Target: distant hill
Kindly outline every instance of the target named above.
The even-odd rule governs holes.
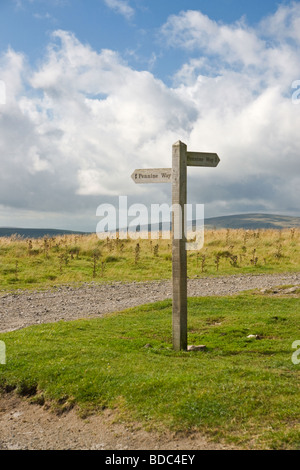
[[[222,229],[226,228],[237,229],[249,229],[253,230],[258,229],[278,229],[278,230],[287,228],[300,227],[300,217],[295,217],[279,215],[265,214],[253,213],[255,214],[244,214],[224,216],[205,219],[205,229]],[[163,224],[159,223],[152,226],[152,230],[160,230]],[[142,232],[151,229],[150,224],[149,227],[143,225],[140,230]],[[188,228],[194,227],[196,225],[195,221],[188,223]]]
[[[18,235],[24,238],[42,238],[46,236],[53,237],[63,235],[83,235],[88,233],[86,232],[79,232],[66,230],[52,229],[44,229],[24,228],[4,227],[0,227],[0,237],[9,237],[13,235]]]
[[[237,229],[278,229],[278,230],[287,228],[300,227],[300,217],[285,216],[281,215],[261,214],[253,213],[255,214],[243,214],[217,217],[205,219],[205,229],[222,229],[226,228]],[[15,234],[25,238],[41,238],[45,236],[53,237],[67,234],[80,235],[89,234],[92,232],[85,232],[54,229],[45,229],[0,227],[0,237],[9,237]],[[156,224],[152,226],[152,230],[158,230],[161,226],[161,224]],[[146,226],[141,226],[140,231],[151,230]]]
[[[240,229],[283,229],[287,228],[300,227],[300,217],[295,217],[279,215],[263,214],[259,214],[256,213],[252,214],[243,214],[228,216],[224,216],[212,218],[205,219],[205,228],[210,229],[214,228],[219,229],[223,228]]]

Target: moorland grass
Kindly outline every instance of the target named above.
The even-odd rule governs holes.
[[[63,284],[79,284],[92,281],[97,283],[159,280],[171,278],[172,268],[172,258],[171,241],[167,239],[150,240],[152,239],[124,240],[108,237],[101,240],[95,235],[67,235],[59,237],[28,240],[14,236],[7,238],[0,238],[0,290],[27,289],[41,289]],[[300,271],[300,229],[270,230],[205,230],[205,245],[200,252],[188,251],[188,276],[192,278],[210,276],[255,273],[254,274]]]
[[[223,439],[243,448],[272,449],[300,449],[299,392],[300,366],[292,363],[292,342],[299,340],[300,298],[274,298],[260,295],[243,294],[232,297],[191,298],[188,302],[189,319],[188,326],[188,344],[205,344],[207,350],[199,352],[175,352],[172,348],[171,328],[172,316],[171,301],[158,302],[96,319],[40,325],[0,335],[0,339],[6,343],[7,364],[0,366],[0,386],[3,391],[15,390],[39,403],[50,402],[57,408],[67,409],[76,404],[82,413],[101,410],[106,407],[113,408],[124,419],[138,420],[149,428],[160,430],[168,429],[187,432],[198,430],[217,440]],[[258,335],[259,339],[248,339],[251,334]]]

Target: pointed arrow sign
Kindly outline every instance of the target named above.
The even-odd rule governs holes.
[[[131,177],[136,184],[160,183],[172,183],[172,168],[160,168],[158,169],[137,169],[132,173]]]
[[[219,156],[215,153],[193,152],[187,152],[187,166],[211,167],[217,167],[220,161],[220,160]]]

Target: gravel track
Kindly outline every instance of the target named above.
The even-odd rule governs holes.
[[[94,283],[86,284],[76,288],[67,286],[39,292],[35,291],[19,291],[12,293],[0,294],[0,332],[5,332],[23,328],[31,325],[61,321],[68,321],[83,318],[94,318],[110,312],[118,311],[144,304],[172,298],[172,286],[171,281],[156,281],[154,282],[140,283],[136,282],[125,284],[119,282],[99,285]],[[269,288],[281,285],[300,284],[300,273],[288,273],[286,274],[264,275],[238,275],[222,277],[193,279],[188,280],[188,296],[193,297],[197,296],[232,295],[245,290]]]

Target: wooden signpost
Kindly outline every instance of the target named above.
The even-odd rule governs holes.
[[[186,144],[179,141],[172,146],[172,169],[147,169],[135,170],[131,176],[134,182],[138,184],[153,183],[172,183],[172,207],[180,207],[181,211],[173,211],[172,216],[172,271],[173,293],[172,312],[173,328],[173,348],[176,350],[187,350],[187,260],[186,247],[185,224],[185,206],[187,203],[187,166],[211,167],[215,167],[219,164],[220,160],[217,154],[213,153],[193,152],[188,152]],[[180,238],[173,234],[181,234]]]
[[[211,167],[215,167],[219,164],[220,160],[217,154],[213,153],[191,152],[187,152],[187,166],[194,166]]]
[[[154,183],[170,183],[172,180],[172,169],[168,168],[165,169],[161,168],[159,169],[141,169],[135,170],[131,176],[131,177],[135,183],[141,184]]]

